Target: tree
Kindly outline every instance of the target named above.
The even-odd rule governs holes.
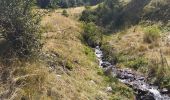
[[[74,7],[82,5],[95,5],[105,0],[37,0],[37,4],[42,8],[52,7],[53,8],[61,7],[62,8]]]
[[[63,10],[62,15],[66,17],[70,16],[69,15],[67,11],[65,10]]]
[[[114,24],[118,26],[126,25],[135,24],[139,22],[140,20],[140,18],[143,12],[143,8],[152,1],[150,0],[132,0],[129,4],[125,6],[123,10],[121,11],[117,17],[116,22]],[[120,22],[121,20],[121,24]]]
[[[50,4],[50,0],[37,0],[38,5],[42,8],[47,8]]]
[[[3,37],[6,41],[8,45],[4,53],[4,56],[11,58],[13,56],[23,59],[22,58],[28,59],[38,54],[41,48],[41,36],[39,32],[39,26],[40,18],[38,14],[34,14],[31,8],[33,3],[34,3],[33,0],[1,0],[0,3],[0,27],[1,31],[0,34],[2,39]]]

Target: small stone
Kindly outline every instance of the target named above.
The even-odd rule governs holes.
[[[90,83],[95,84],[97,84],[92,80],[91,79]]]
[[[61,75],[56,75],[57,77],[61,77]]]
[[[161,93],[165,94],[168,93],[168,89],[164,88],[161,90]]]
[[[106,90],[108,92],[112,92],[112,87],[107,87]]]

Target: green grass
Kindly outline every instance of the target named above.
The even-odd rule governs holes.
[[[160,32],[161,32],[159,28],[160,27],[153,25],[155,26],[149,26],[145,28],[144,41],[144,42],[149,43],[157,42],[160,37]]]

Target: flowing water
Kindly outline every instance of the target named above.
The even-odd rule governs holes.
[[[103,58],[103,53],[99,46],[98,45],[95,49],[95,53],[99,62],[99,66],[105,70],[105,71],[107,70],[111,70],[111,72],[114,78],[115,75],[119,80],[121,82],[127,85],[135,90],[136,94],[136,100],[170,100],[170,97],[167,95],[165,94],[169,91],[165,89],[161,93],[157,86],[153,86],[149,84],[146,82],[146,78],[144,76],[140,75],[139,74],[135,72],[130,69],[126,68],[127,69],[119,69],[114,66],[116,65],[113,65],[107,61],[105,61],[101,58]]]

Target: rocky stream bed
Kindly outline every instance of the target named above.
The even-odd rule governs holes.
[[[113,65],[107,61],[104,61],[103,58],[103,53],[99,46],[96,46],[95,51],[96,56],[99,62],[99,66],[106,72],[107,71],[109,72],[110,71],[112,76],[115,77],[116,77],[120,80],[119,81],[127,85],[132,88],[135,92],[136,96],[136,100],[170,100],[170,97],[167,95],[168,91],[167,89],[159,89],[158,86],[150,85],[151,84],[147,83],[146,78],[142,75],[138,74],[137,72],[133,71],[132,70],[127,68],[123,69],[116,68],[116,67],[117,66]]]

